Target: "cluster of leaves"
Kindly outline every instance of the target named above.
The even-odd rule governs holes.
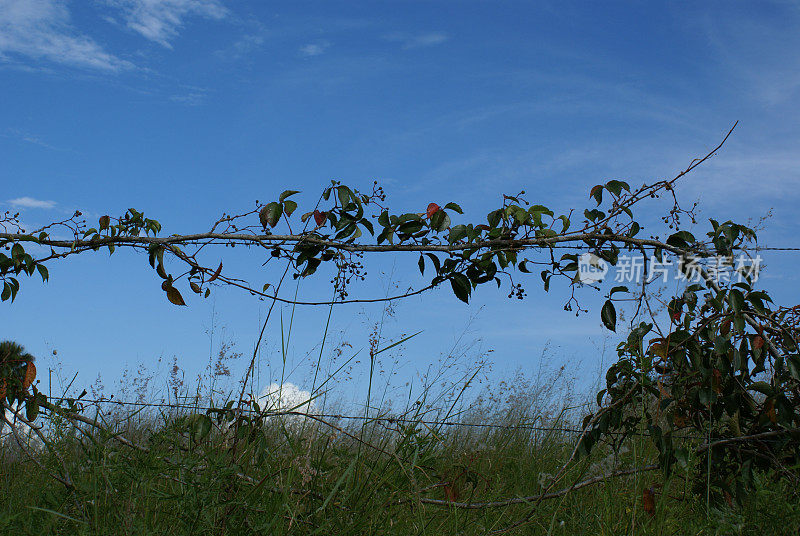
[[[10,250],[10,256],[0,252],[0,280],[3,284],[2,292],[0,294],[0,300],[3,301],[11,300],[13,302],[20,288],[19,275],[24,274],[31,276],[38,272],[44,283],[48,280],[49,274],[45,265],[36,261],[25,249],[21,243],[17,242],[12,245],[6,244],[6,250]]]
[[[335,181],[323,192],[322,201],[333,201],[333,206],[323,210],[318,207],[302,216],[301,223],[313,221],[315,227],[300,234],[292,249],[287,251],[278,244],[272,248],[273,257],[290,257],[295,264],[297,278],[313,274],[323,262],[333,261],[340,265],[352,252],[377,251],[419,251],[418,266],[423,276],[429,266],[434,270],[430,282],[431,288],[448,281],[457,299],[468,302],[473,291],[479,285],[493,281],[500,287],[502,275],[514,284],[510,269],[515,267],[521,272],[529,274],[531,261],[522,256],[523,250],[535,247],[545,247],[568,235],[572,223],[568,215],[557,215],[545,205],[527,203],[523,197],[525,192],[514,196],[504,195],[502,206],[489,212],[484,223],[453,224],[452,214],[463,214],[461,207],[452,201],[442,206],[430,202],[425,211],[394,214],[376,202],[374,195],[367,195]],[[273,228],[283,219],[288,223],[298,204],[287,198],[299,192],[288,190],[278,200],[264,205],[260,212],[260,220],[264,229]],[[569,279],[577,281],[577,255],[566,254],[540,275],[547,290],[552,275],[569,273]],[[595,209],[586,211],[584,225],[577,233],[583,233],[603,225],[610,232],[607,214]],[[631,191],[626,183],[615,180],[594,189],[592,196],[601,201],[603,189],[611,193],[616,204],[623,198],[623,191]],[[602,257],[613,261],[620,250],[600,234],[601,240],[587,238],[586,243],[595,248]],[[355,241],[366,234],[375,237],[376,247],[359,248]],[[379,205],[379,213],[370,215],[366,213],[369,204]],[[628,236],[634,236],[639,228],[637,224],[633,230],[627,229]],[[605,243],[611,248],[608,252],[601,249]]]
[[[614,264],[620,252],[619,238],[633,238],[640,229],[628,207],[639,198],[624,181],[613,180],[592,189],[591,196],[600,204],[606,191],[611,203],[607,213],[597,208],[585,211],[582,226],[573,231],[570,215],[557,215],[545,205],[527,203],[522,192],[517,195],[503,195],[503,205],[489,212],[484,223],[452,223],[454,215],[464,215],[461,207],[452,201],[442,206],[431,202],[424,211],[393,214],[383,204],[385,197],[381,188],[373,187],[372,193],[362,193],[336,181],[324,190],[316,207],[299,218],[304,230],[294,233],[291,224],[299,204],[291,198],[300,192],[293,190],[284,191],[277,200],[259,206],[257,212],[262,234],[252,225],[239,228],[229,222],[250,214],[222,218],[230,224],[231,232],[192,235],[192,239],[177,236],[157,237],[162,225],[131,208],[121,218],[101,217],[94,228],[75,227],[73,241],[56,241],[43,231],[38,236],[21,234],[0,238],[15,249],[12,261],[16,270],[31,273],[36,267],[46,280],[47,272],[43,263],[51,259],[104,247],[112,254],[117,247],[147,248],[150,265],[162,279],[162,288],[171,304],[186,305],[174,283],[185,276],[192,292],[209,297],[213,281],[231,284],[232,279],[221,275],[221,263],[217,268],[203,266],[195,256],[208,242],[229,240],[231,246],[242,242],[259,245],[269,250],[268,260],[287,258],[294,268],[294,278],[311,276],[324,263],[332,263],[337,274],[333,281],[342,299],[347,295],[345,287],[353,277],[364,279],[364,271],[359,259],[367,252],[398,251],[418,251],[418,267],[422,275],[431,274],[428,289],[448,282],[458,299],[468,303],[475,287],[493,281],[500,287],[505,277],[512,289],[508,297],[525,295],[522,285],[514,281],[513,270],[530,274],[532,263],[547,264],[548,268],[540,272],[544,288],[548,291],[553,275],[565,276],[572,285],[579,284],[577,254],[567,253],[556,260],[550,247],[560,242],[582,243],[598,256]],[[23,240],[51,247],[51,256],[36,260],[23,251]],[[187,271],[174,277],[166,268],[165,253],[188,266]],[[533,260],[523,255],[536,249],[550,252],[548,261]],[[18,279],[8,280],[8,296],[14,298],[19,287]],[[253,294],[265,295],[269,282],[260,289],[241,285]],[[272,232],[283,221],[288,229],[288,234],[277,235]],[[181,247],[203,241],[192,255]],[[368,235],[375,238],[375,245],[363,244],[357,240]]]
[[[754,287],[750,276],[730,285],[692,284],[667,304],[668,327],[664,329],[652,323],[640,323],[618,347],[619,360],[606,373],[606,388],[598,393],[598,403],[602,408],[596,415],[588,417],[591,428],[581,441],[580,452],[587,453],[601,438],[620,433],[623,437],[646,430],[660,453],[660,465],[668,475],[676,464],[686,467],[689,449],[677,446],[677,439],[689,436],[707,438],[696,452],[701,455],[696,485],[704,489],[709,483],[717,499],[742,499],[753,487],[753,469],[772,469],[797,479],[797,468],[800,463],[800,330],[797,323],[797,309],[774,308],[769,294]],[[733,247],[742,236],[755,238],[753,231],[735,224],[712,221],[713,230],[708,233],[715,254],[730,255]],[[681,239],[694,240],[692,236],[684,232]]]

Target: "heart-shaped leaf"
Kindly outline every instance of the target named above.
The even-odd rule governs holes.
[[[259,214],[261,224],[265,228],[268,226],[273,227],[277,224],[284,208],[277,202],[271,202],[263,207]]]

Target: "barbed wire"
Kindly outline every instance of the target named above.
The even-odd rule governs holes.
[[[800,251],[800,247],[784,247],[762,246],[755,246],[751,247],[747,246],[735,247],[734,250],[749,251],[781,251],[785,252],[796,251]],[[543,246],[542,249],[548,248],[549,249],[582,250],[595,249],[587,245],[581,244],[570,245],[552,244],[553,245]],[[656,249],[656,246],[645,245],[641,247],[648,250],[652,249]]]
[[[393,424],[416,424],[434,427],[439,426],[507,430],[521,430],[541,432],[557,432],[573,434],[581,434],[585,431],[581,428],[562,426],[546,426],[523,422],[514,424],[484,423],[444,420],[419,419],[400,416],[384,415],[374,416],[339,413],[305,412],[294,409],[284,410],[266,410],[256,411],[252,409],[243,408],[242,413],[267,417],[293,416],[320,419],[345,420]],[[162,403],[154,402],[135,402],[106,399],[82,399],[71,397],[56,397],[46,396],[51,401],[69,401],[91,405],[112,404],[122,406],[179,409],[192,410],[198,412],[222,412],[227,411],[225,407],[207,406],[191,404]],[[607,434],[618,436],[626,435],[651,438],[652,434],[645,432],[620,432],[608,431]],[[681,439],[688,439],[707,440],[705,436],[684,435]],[[295,407],[301,407],[309,402],[305,402]]]

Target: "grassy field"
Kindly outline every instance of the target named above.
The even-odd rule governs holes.
[[[553,479],[572,452],[576,435],[562,430],[573,425],[544,390],[527,387],[472,401],[456,419],[462,426],[432,424],[436,415],[412,402],[401,420],[287,419],[274,418],[240,430],[240,440],[234,440],[231,428],[207,421],[188,409],[153,408],[106,415],[105,430],[54,416],[45,421],[48,445],[25,451],[6,439],[0,466],[0,534],[191,535],[253,534],[398,535],[484,534],[508,529],[507,534],[595,535],[798,534],[800,507],[797,491],[769,474],[758,475],[757,488],[745,504],[708,504],[702,488],[703,470],[693,461],[666,480],[660,471],[648,471],[610,478],[545,500],[529,499],[501,505],[476,505],[555,492],[612,472],[646,466],[656,459],[646,437],[629,439],[615,448],[606,444],[587,458],[571,465],[555,483]],[[652,510],[644,502],[651,489],[654,502]],[[136,448],[120,443],[119,437],[135,443]],[[83,412],[91,421],[97,414]]]

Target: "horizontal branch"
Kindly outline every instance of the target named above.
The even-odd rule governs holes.
[[[793,428],[789,429],[785,429],[769,431],[751,435],[722,439],[701,446],[697,448],[696,453],[701,453],[707,450],[723,445],[743,442],[756,441],[773,437],[777,437],[789,434],[800,434],[800,428]]]
[[[419,503],[463,509],[480,509],[504,507],[517,504],[529,504],[545,500],[561,497],[575,490],[595,484],[603,482],[611,478],[630,475],[658,469],[659,465],[650,465],[639,468],[632,468],[602,475],[585,480],[567,488],[557,491],[533,496],[512,498],[503,500],[486,502],[455,502],[446,500],[425,498],[420,498]],[[405,499],[394,504],[400,504],[413,501],[409,499]]]
[[[39,239],[30,240],[30,235],[6,233],[0,233],[0,240],[13,242],[28,241],[54,248],[91,249],[109,246],[176,245],[195,243],[208,243],[216,240],[245,244],[307,243],[352,253],[389,252],[429,252],[452,253],[471,249],[524,248],[546,247],[557,244],[591,241],[616,242],[638,247],[646,246],[660,248],[679,255],[691,252],[654,239],[645,239],[598,232],[584,232],[547,237],[512,239],[498,239],[470,242],[459,242],[451,244],[364,244],[324,239],[309,234],[291,235],[257,235],[237,233],[203,233],[180,235],[173,235],[166,237],[140,236],[127,236],[105,237],[87,240],[72,240]]]

